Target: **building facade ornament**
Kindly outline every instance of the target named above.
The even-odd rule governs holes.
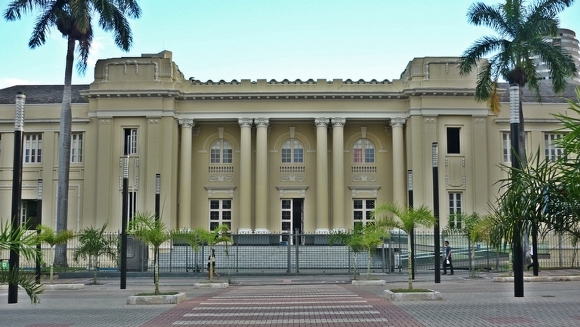
[[[251,127],[253,123],[253,119],[249,118],[240,118],[239,120],[238,118],[238,122],[240,126],[241,127]]]
[[[406,123],[406,119],[404,118],[391,118],[390,121],[390,126],[395,127],[401,127]]]
[[[193,119],[185,118],[182,119],[179,119],[179,125],[183,128],[191,128],[196,125]]]
[[[324,127],[328,126],[330,120],[327,118],[315,118],[315,125],[318,127]]]
[[[344,127],[346,120],[345,118],[333,118],[332,117],[331,122],[334,128],[335,127]]]

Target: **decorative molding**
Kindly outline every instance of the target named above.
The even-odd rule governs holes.
[[[158,124],[160,123],[160,119],[150,119],[148,120],[149,124]]]
[[[428,123],[431,124],[436,123],[436,117],[424,117],[424,123]]]
[[[122,62],[115,62],[107,63],[105,66],[104,78],[104,82],[108,82],[109,74],[109,66],[113,65],[114,66],[123,65],[123,73],[127,75],[127,65],[135,65],[135,74],[139,74],[139,65],[154,65],[154,79],[157,83],[159,81],[158,76],[159,78],[159,70],[158,63],[151,61],[126,60]]]
[[[334,128],[335,127],[344,127],[346,120],[346,118],[333,118],[332,117],[331,122]]]
[[[351,189],[351,196],[356,199],[357,195],[361,195],[366,196],[370,194],[373,197],[377,197],[378,190],[380,189],[380,185],[349,185],[349,189]]]
[[[268,127],[269,125],[269,118],[256,118],[255,117],[254,122],[257,127]]]
[[[226,193],[228,197],[233,197],[236,186],[234,185],[209,185],[205,186],[205,190],[206,189],[208,193],[208,197],[212,197],[212,195],[217,194]]]
[[[305,175],[301,174],[284,174],[280,176],[281,183],[282,182],[304,182],[305,180]]]
[[[238,122],[240,126],[241,127],[252,127],[253,121],[253,119],[249,118],[240,118],[239,120],[238,118]]]
[[[315,126],[320,127],[327,127],[329,123],[330,120],[327,118],[315,118],[314,123],[315,121]]]
[[[108,119],[99,119],[99,124],[103,125],[107,125],[111,124],[111,119],[107,118]]]
[[[212,183],[232,183],[234,179],[234,178],[233,174],[210,174],[208,178],[208,181]]]
[[[406,123],[406,119],[404,118],[391,118],[390,121],[390,126],[393,127],[401,127]]]
[[[307,197],[305,193],[309,186],[305,185],[279,185],[275,187],[278,189],[281,198],[286,197],[291,194],[298,195],[297,197],[303,197],[301,198]]]
[[[198,136],[200,132],[200,127],[193,127],[192,130],[192,136]]]
[[[195,124],[194,120],[189,118],[181,118],[183,119],[179,119],[178,121],[182,128],[191,128],[196,125]]]
[[[376,175],[374,174],[353,174],[352,177],[352,181],[355,182],[376,182]]]
[[[486,119],[483,117],[474,117],[473,121],[474,121],[475,124],[484,124],[486,123]]]

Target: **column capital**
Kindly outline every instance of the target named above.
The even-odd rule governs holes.
[[[346,120],[345,118],[333,118],[332,117],[331,122],[334,128],[335,127],[344,127]]]
[[[180,126],[181,124],[182,128],[191,128],[196,125],[193,119],[185,118],[178,120]]]
[[[329,119],[327,118],[315,118],[315,125],[318,127],[326,127],[328,125],[329,121]]]
[[[404,118],[391,118],[390,121],[390,126],[395,127],[401,127],[406,123],[406,119]]]
[[[254,121],[257,127],[268,127],[269,125],[269,118],[255,118]]]
[[[251,118],[242,118],[238,119],[238,122],[241,127],[251,127],[253,123],[253,119]]]

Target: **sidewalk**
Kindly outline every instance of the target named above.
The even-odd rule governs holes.
[[[130,306],[125,304],[127,297],[136,293],[154,291],[153,278],[127,278],[127,289],[120,290],[120,279],[100,278],[101,285],[87,285],[81,290],[50,290],[41,295],[41,303],[33,306],[24,292],[19,292],[18,304],[7,304],[7,290],[0,290],[0,327],[132,326],[142,326],[162,318],[171,321],[185,321],[175,314],[185,315],[202,302],[217,299],[239,296],[241,300],[232,302],[222,308],[224,322],[220,322],[220,312],[212,321],[212,325],[227,324],[231,326],[242,325],[243,319],[238,325],[224,320],[231,319],[233,306],[242,306],[249,301],[243,299],[261,299],[270,305],[273,297],[279,301],[289,301],[314,291],[328,301],[346,292],[351,292],[374,306],[389,323],[375,322],[384,326],[502,326],[514,324],[518,326],[580,326],[580,282],[534,282],[524,283],[524,298],[514,298],[513,283],[492,282],[493,277],[507,274],[479,273],[476,279],[470,279],[468,271],[456,271],[454,276],[443,275],[440,283],[434,283],[434,274],[417,274],[413,287],[435,289],[443,294],[443,301],[390,302],[383,298],[384,289],[407,287],[407,275],[372,274],[372,278],[386,279],[387,285],[379,287],[352,287],[350,275],[235,276],[231,288],[221,290],[192,288],[193,283],[205,281],[206,275],[195,278],[173,277],[161,277],[160,282],[160,291],[185,291],[189,300],[179,305]],[[280,326],[306,326],[315,325],[330,312],[313,316],[304,316],[299,319],[276,320]],[[255,324],[269,325],[270,316],[264,315],[263,306],[254,305],[253,311],[241,315],[241,309],[236,309],[241,318],[255,320]],[[375,326],[368,316],[354,316],[347,325],[335,322],[333,326]],[[580,270],[540,270],[540,276],[580,275]],[[88,283],[91,279],[56,279],[54,283]],[[307,306],[315,306],[317,300],[308,304],[300,304],[303,312]],[[396,320],[405,314],[408,320]],[[308,320],[312,323],[290,323]],[[220,281],[228,281],[223,273]],[[532,274],[526,271],[526,277]],[[283,310],[277,309],[276,314]]]

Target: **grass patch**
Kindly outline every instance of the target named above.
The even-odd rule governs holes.
[[[134,295],[137,296],[149,296],[166,295],[175,295],[179,293],[180,292],[161,292],[158,294],[156,294],[153,292],[149,293],[138,293]]]
[[[419,293],[428,292],[432,292],[432,290],[426,289],[414,289],[402,288],[398,288],[396,289],[390,289],[391,292],[396,293]]]

